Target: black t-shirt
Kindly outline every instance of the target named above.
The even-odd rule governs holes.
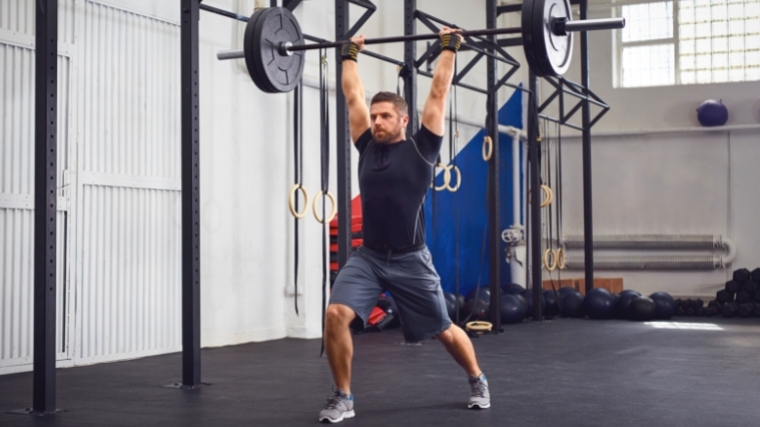
[[[363,214],[363,237],[365,245],[371,248],[383,248],[393,250],[400,250],[425,243],[425,226],[424,203],[433,175],[434,164],[440,150],[443,138],[434,134],[423,126],[411,139],[391,144],[380,144],[374,141],[370,129],[361,135],[355,145],[360,154],[358,172]]]

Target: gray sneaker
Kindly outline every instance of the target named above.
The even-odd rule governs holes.
[[[485,409],[490,407],[490,396],[488,387],[488,383],[484,374],[478,377],[470,377],[469,380],[470,389],[471,389],[468,408]]]
[[[348,396],[344,393],[334,388],[334,394],[327,401],[319,415],[319,422],[339,423],[345,419],[354,417],[355,413],[353,409],[354,404],[353,400],[353,396]]]

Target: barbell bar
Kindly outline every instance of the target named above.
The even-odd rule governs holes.
[[[221,60],[244,58],[252,79],[261,90],[271,93],[287,92],[293,89],[301,79],[304,65],[303,51],[336,48],[347,44],[348,40],[306,44],[297,19],[288,9],[279,7],[258,9],[247,21],[243,51],[220,51],[216,57]],[[521,34],[523,47],[529,67],[538,77],[562,75],[568,69],[572,53],[572,32],[616,29],[625,28],[625,18],[614,18],[572,21],[572,13],[569,0],[525,0],[522,8],[521,27],[515,27],[462,31],[460,35],[468,37],[508,34]],[[434,33],[365,39],[366,45],[438,39],[439,35]]]

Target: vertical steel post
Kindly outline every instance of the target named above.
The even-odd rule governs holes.
[[[593,231],[592,175],[590,112],[590,102],[583,102],[582,109],[582,149],[583,183],[584,229],[584,241],[585,281],[586,293],[594,287]],[[590,87],[589,64],[588,31],[580,32],[581,42],[581,83],[586,90],[586,97]],[[580,0],[580,20],[588,19],[588,0]]]
[[[182,365],[182,388],[193,388],[201,386],[200,317],[200,199],[199,158],[199,7],[201,0],[182,0],[181,5],[181,168],[182,265],[182,342],[183,346]]]
[[[530,230],[530,256],[531,264],[533,311],[533,321],[542,321],[542,312],[540,302],[542,298],[542,263],[541,226],[541,215],[540,206],[541,202],[540,181],[540,156],[541,144],[538,119],[538,110],[539,102],[538,79],[532,71],[529,74],[530,101],[528,105],[528,152],[530,188],[530,218],[529,222]]]
[[[55,347],[56,329],[56,223],[57,201],[57,40],[58,0],[39,0],[36,7],[35,100],[35,124],[34,239],[34,298],[33,403],[32,412],[38,414],[54,413],[56,404],[56,351]]]
[[[417,78],[417,70],[415,63],[417,54],[416,41],[404,41],[404,63],[406,64],[403,76],[404,86],[404,96],[409,108],[409,121],[407,127],[407,136],[412,136],[419,128],[419,121],[417,111],[417,88],[416,84]],[[415,13],[417,9],[417,0],[404,0],[404,35],[416,35],[416,24]]]
[[[340,49],[335,49],[336,67],[336,135],[338,195],[338,265],[341,269],[348,260],[352,250],[352,219],[351,200],[352,196],[351,185],[351,152],[353,144],[349,130],[347,105],[342,88],[342,70]],[[335,0],[335,40],[343,40],[349,29],[349,5],[347,0]]]
[[[500,310],[500,289],[501,243],[499,187],[499,155],[498,102],[497,71],[497,63],[494,57],[489,55],[487,59],[487,114],[486,131],[493,141],[493,149],[489,164],[488,174],[489,190],[487,197],[489,209],[489,223],[490,259],[489,263],[490,279],[490,320],[493,326],[492,330],[495,334],[499,333],[501,327]],[[486,24],[488,29],[496,28],[497,20],[497,7],[496,0],[486,0]],[[496,43],[496,35],[487,36],[491,43]],[[492,54],[496,51],[490,46],[486,48]]]

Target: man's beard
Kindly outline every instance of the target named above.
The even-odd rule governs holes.
[[[377,134],[373,130],[372,135],[374,140],[378,143],[383,144],[388,143],[392,141],[398,137],[400,134],[401,136],[401,131],[396,132],[398,133],[393,134],[384,130],[383,131],[385,136],[381,138],[377,136]]]

